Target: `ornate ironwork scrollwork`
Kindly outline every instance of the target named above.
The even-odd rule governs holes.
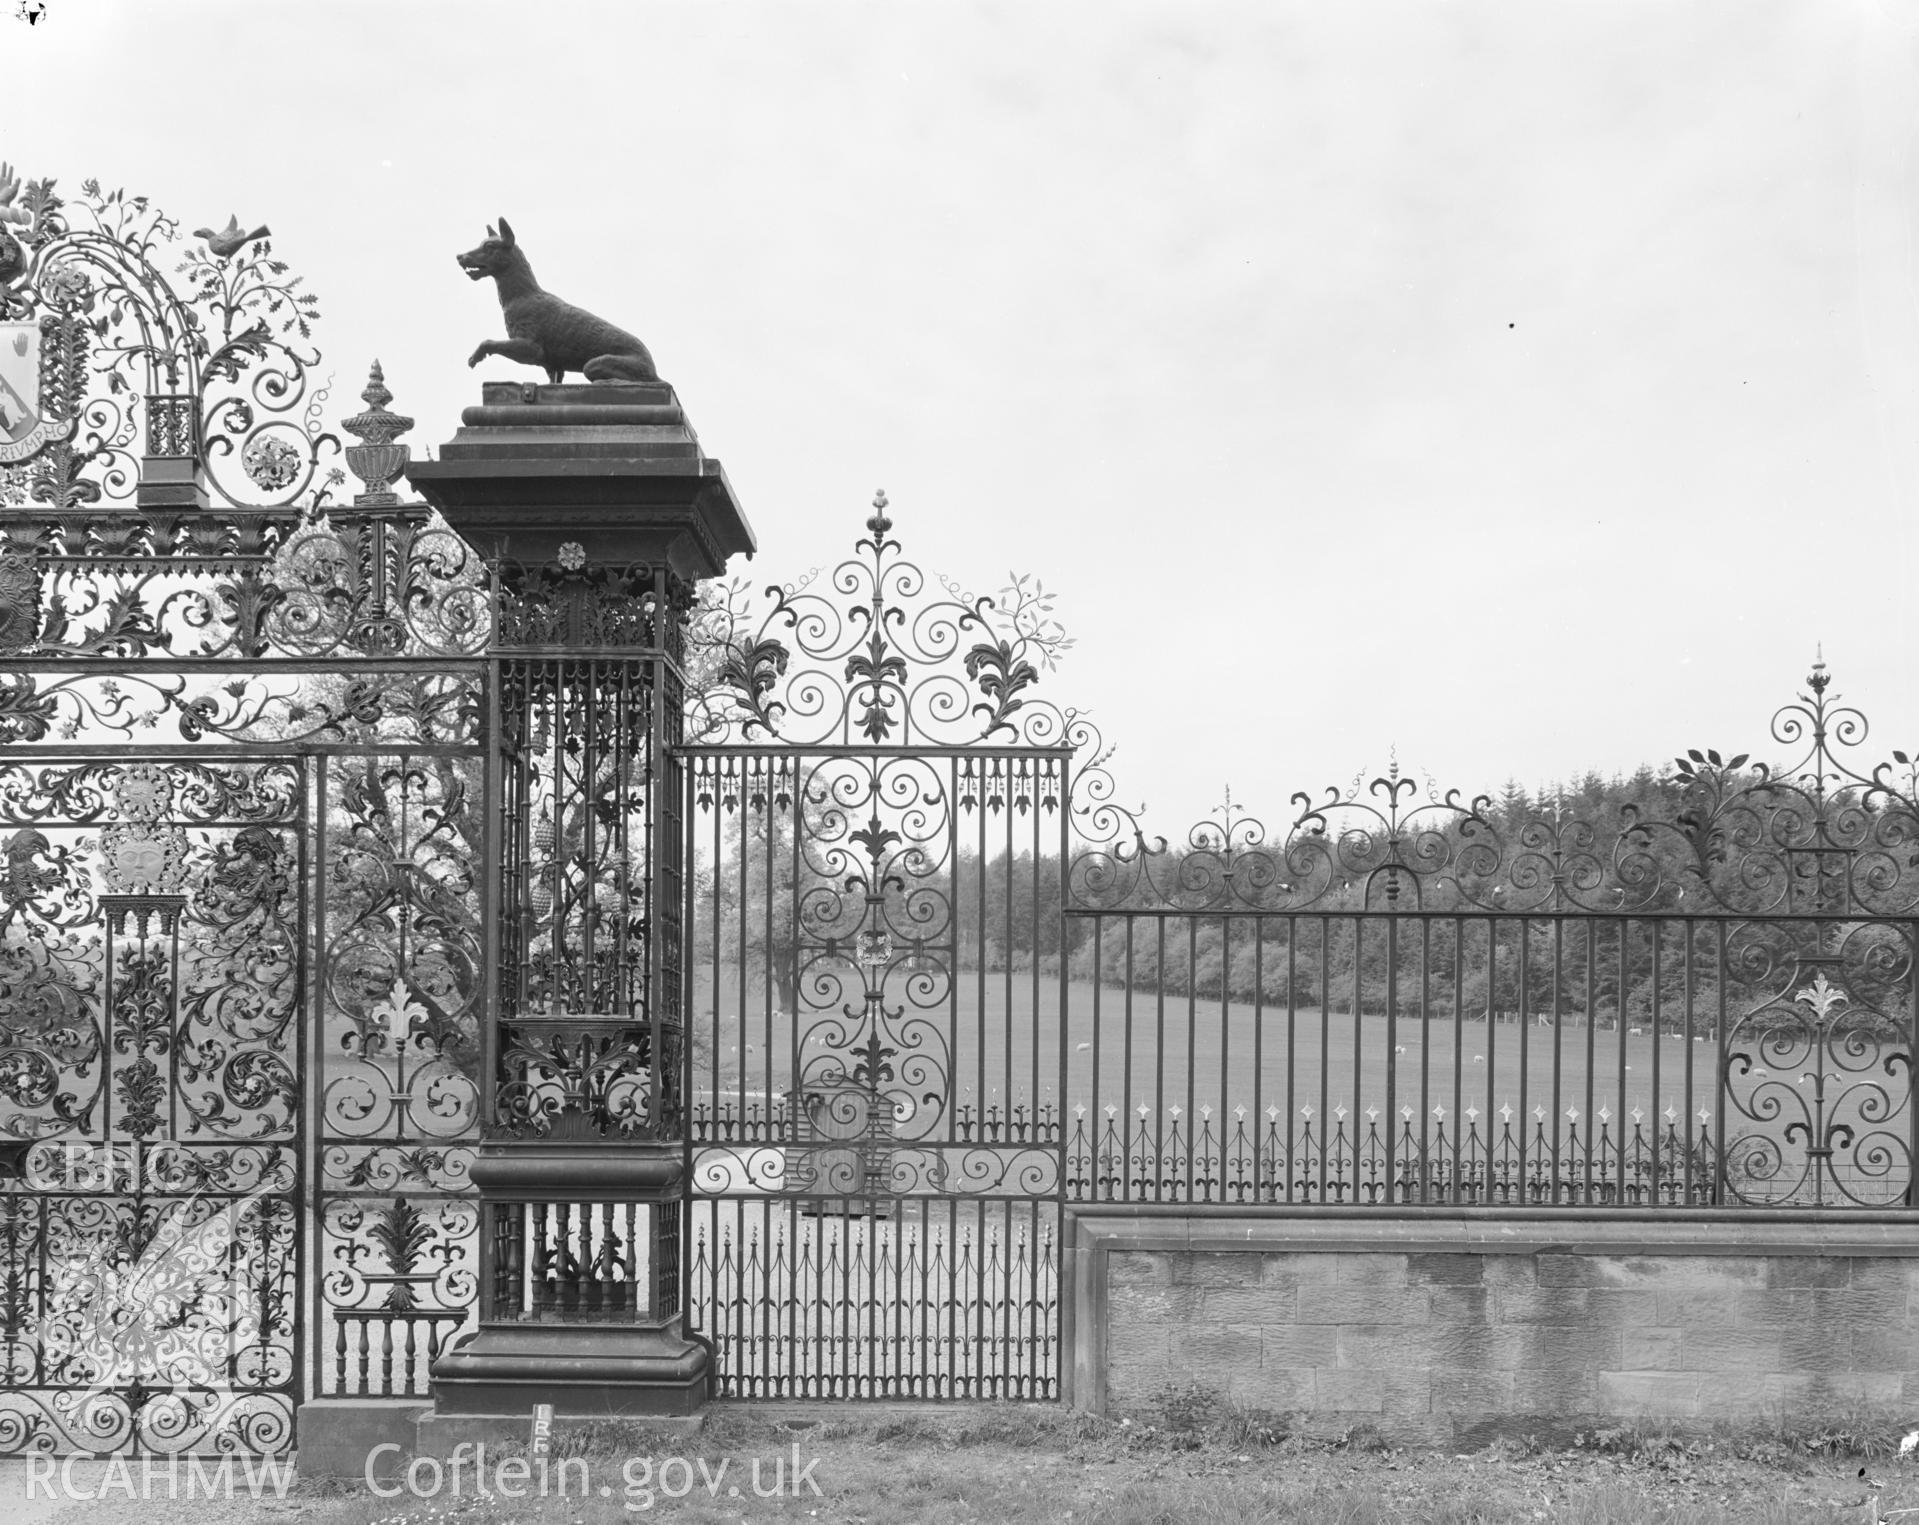
[[[1688,869],[1718,908],[1750,915],[1808,914],[1900,916],[1919,908],[1919,770],[1901,750],[1864,772],[1849,759],[1867,741],[1870,725],[1862,712],[1828,693],[1831,678],[1822,659],[1814,663],[1804,694],[1775,713],[1769,730],[1775,744],[1803,748],[1796,759],[1778,766],[1696,750],[1677,760],[1678,778],[1685,788],[1685,808],[1669,829],[1680,832],[1693,854]]]
[[[69,202],[44,183],[28,188],[17,265],[0,279],[0,342],[38,349],[37,437],[0,427],[0,607],[0,745],[22,753],[0,776],[0,1133],[38,1149],[176,1152],[204,1165],[232,1155],[233,1167],[174,1196],[260,1196],[254,1222],[304,1226],[317,1264],[347,1273],[306,1300],[276,1229],[235,1241],[228,1268],[251,1289],[259,1337],[224,1374],[226,1397],[162,1392],[175,1369],[10,1368],[0,1383],[0,1446],[284,1449],[307,1374],[293,1370],[292,1310],[318,1308],[309,1350],[316,1390],[424,1394],[431,1356],[473,1316],[478,1213],[462,1194],[480,1110],[478,824],[485,668],[493,611],[487,568],[437,516],[387,490],[406,453],[377,373],[350,430],[363,441],[347,456],[367,490],[341,505],[308,342],[316,305],[257,232],[202,230],[195,245],[147,201],[89,187]],[[60,1233],[75,1254],[106,1244],[139,1209],[124,1172],[90,1185],[52,1185],[24,1213],[0,1190],[0,1270],[32,1263]],[[59,1329],[54,1285],[36,1284],[26,1320]],[[278,1150],[289,1163],[246,1183],[241,1151]],[[310,1200],[300,1171],[310,1130],[324,1171]]]
[[[1416,782],[1394,763],[1383,776],[1292,798],[1298,813],[1281,839],[1228,798],[1212,818],[1194,825],[1179,848],[1147,833],[1137,815],[1111,803],[1102,760],[1074,788],[1077,847],[1069,878],[1075,904],[1086,909],[1171,909],[1183,912],[1341,910],[1475,910],[1506,914],[1705,912],[1761,916],[1785,914],[1903,915],[1919,906],[1919,769],[1904,752],[1864,772],[1841,755],[1863,744],[1869,728],[1863,714],[1828,695],[1829,676],[1821,660],[1807,679],[1807,692],[1773,716],[1773,740],[1806,747],[1798,760],[1778,767],[1698,749],[1678,759],[1673,776],[1653,783],[1650,799],[1583,814],[1578,800],[1563,795],[1517,807]]]
[[[0,285],[0,320],[40,320],[47,314],[83,326],[97,355],[98,390],[57,400],[78,419],[77,447],[54,442],[26,473],[27,498],[63,511],[88,502],[124,502],[163,479],[191,488],[201,467],[215,496],[235,507],[290,505],[313,487],[324,454],[339,443],[319,426],[322,391],[309,392],[309,372],[318,355],[304,347],[319,315],[317,299],[274,253],[263,229],[236,242],[217,235],[190,244],[176,222],[141,196],[106,190],[90,179],[71,203],[47,180],[29,183],[20,205],[28,220],[14,231],[25,257]],[[165,459],[193,463],[182,476],[156,473],[151,464]]]
[[[818,760],[802,775],[795,805],[804,873],[795,898],[797,988],[800,1007],[812,1017],[798,1045],[798,1083],[807,1130],[829,1157],[807,1166],[813,1174],[880,1182],[892,1171],[886,1157],[892,1144],[939,1136],[951,1128],[951,1041],[940,1018],[953,979],[951,871],[946,852],[954,803],[938,765],[902,755]]]
[[[1051,746],[1069,738],[1077,718],[1031,692],[1071,642],[1052,615],[1052,599],[1038,583],[1019,577],[997,599],[972,595],[945,584],[943,597],[927,594],[925,573],[903,555],[881,492],[853,556],[836,566],[823,588],[814,577],[765,590],[773,608],[755,623],[740,584],[716,590],[697,613],[689,637],[689,659],[701,679],[687,722],[688,737],[696,742],[769,741],[907,746],[991,742]]]
[[[33,1339],[10,1342],[6,1392],[0,1394],[0,1444],[10,1449],[183,1451],[212,1449],[283,1450],[289,1445],[297,1375],[292,1362],[297,1166],[289,1151],[273,1146],[201,1147],[145,1140],[88,1147],[69,1142],[37,1144],[25,1166],[32,1196],[9,1196],[0,1203],[0,1282],[13,1283],[23,1249],[48,1269],[33,1285]]]
[[[695,1181],[704,1192],[767,1191],[852,1201],[908,1196],[1045,1194],[1057,1183],[1057,1126],[1013,1094],[997,1053],[989,1078],[1010,1088],[1003,1099],[989,1085],[984,1056],[992,1043],[977,983],[987,943],[1010,930],[997,919],[989,929],[979,907],[985,821],[1057,824],[1069,762],[1064,751],[988,748],[928,754],[911,749],[787,750],[776,746],[702,751],[692,762],[697,808],[735,821],[738,840],[723,853],[716,840],[707,872],[729,880],[725,895],[753,912],[730,909],[711,924],[713,936],[756,943],[747,978],[766,989],[767,1019],[720,1026],[742,1075],[738,1092],[708,1073],[693,1119]],[[704,967],[699,983],[718,990],[735,954]],[[1046,878],[1029,857],[1017,871],[1040,891]],[[995,868],[997,887],[1013,870]]]
[[[495,1122],[506,1136],[551,1139],[594,1138],[670,1138],[678,1135],[677,1076],[683,1050],[678,1025],[662,1023],[657,1063],[651,1025],[626,1015],[517,1016],[502,1023],[501,1081],[496,1096]]]
[[[1907,1200],[1912,1178],[1910,1113],[1914,1040],[1909,1012],[1914,949],[1898,927],[1872,923],[1796,923],[1776,921],[1741,922],[1728,947],[1727,974],[1744,1010],[1726,1042],[1726,1188],[1737,1200],[1754,1205],[1887,1206]]]
[[[648,564],[610,565],[589,562],[579,544],[562,545],[557,561],[541,564],[504,561],[494,570],[497,593],[494,646],[501,649],[542,648],[609,651],[658,649],[677,660],[683,655],[684,614],[694,606],[695,590],[680,578]]]
[[[272,252],[263,230],[184,241],[177,223],[142,199],[88,185],[72,204],[39,181],[28,188],[20,270],[0,287],[0,320],[21,319],[41,342],[39,407],[49,419],[67,419],[72,437],[40,440],[30,458],[0,465],[0,650],[53,657],[475,655],[485,648],[491,617],[483,567],[435,514],[401,504],[387,486],[407,456],[396,438],[411,421],[393,413],[376,363],[363,411],[345,422],[363,441],[348,452],[369,490],[326,512],[342,470],[324,464],[340,443],[323,425],[324,390],[310,385],[315,300]],[[208,491],[222,512],[206,513]]]

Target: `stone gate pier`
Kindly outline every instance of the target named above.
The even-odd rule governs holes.
[[[477,1333],[442,1353],[432,1366],[432,1407],[339,1403],[310,1408],[302,1418],[302,1466],[346,1472],[384,1439],[433,1454],[471,1440],[525,1436],[533,1406],[551,1403],[559,1417],[691,1414],[709,1396],[711,1348],[688,1330],[684,1286],[683,765],[676,755],[685,707],[685,626],[696,584],[756,544],[719,462],[707,456],[666,384],[490,384],[435,460],[409,466],[410,481],[487,564],[493,590],[486,818],[495,834],[484,921],[491,928],[481,1071],[492,1079],[472,1173],[481,1212]]]

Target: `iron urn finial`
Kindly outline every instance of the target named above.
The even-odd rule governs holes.
[[[371,365],[368,385],[361,395],[369,409],[344,420],[340,427],[359,438],[363,443],[347,447],[344,453],[348,466],[366,489],[355,496],[356,505],[396,505],[401,499],[389,486],[409,464],[410,447],[395,441],[414,426],[414,419],[391,412],[387,406],[393,396],[385,385],[381,363],[376,358]]]

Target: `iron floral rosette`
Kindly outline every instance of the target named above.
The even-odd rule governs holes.
[[[127,503],[141,487],[143,460],[182,459],[202,470],[209,495],[229,507],[257,510],[293,506],[314,493],[322,456],[339,445],[320,425],[325,390],[309,384],[318,353],[308,348],[319,301],[273,252],[266,230],[183,233],[179,222],[140,197],[87,180],[73,201],[61,196],[52,179],[20,183],[0,165],[0,324],[36,324],[85,356],[77,361],[56,353],[50,406],[72,420],[70,439],[48,440],[29,462],[12,462],[0,487],[9,501],[44,503],[57,510]]]

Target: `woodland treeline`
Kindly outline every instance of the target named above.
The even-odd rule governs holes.
[[[1062,911],[1086,905],[1088,863],[1015,852],[960,852],[951,869],[930,858],[913,894],[887,888],[888,958],[911,954],[916,930],[933,962],[963,972],[1067,968],[1069,977],[1181,998],[1382,1013],[1390,1000],[1403,1015],[1530,1017],[1710,1032],[1724,1010],[1748,1011],[1772,996],[1818,939],[1842,955],[1850,997],[1896,1019],[1909,1015],[1912,921],[1848,919],[1845,876],[1870,872],[1874,911],[1919,903],[1919,846],[1909,805],[1845,794],[1824,802],[1829,823],[1849,813],[1858,852],[1775,852],[1779,841],[1817,840],[1804,799],[1704,756],[1687,771],[1584,778],[1576,786],[1534,794],[1513,783],[1471,814],[1433,809],[1420,819],[1444,868],[1399,878],[1396,897],[1365,852],[1340,854],[1341,812],[1316,821],[1264,848],[1234,850],[1242,886],[1216,895],[1223,860],[1204,838],[1137,859],[1137,843],[1099,886],[1098,915]],[[854,957],[850,935],[863,921],[865,894],[784,853],[770,876],[762,863],[707,865],[697,887],[706,900],[695,957],[710,976],[717,945],[721,982],[760,984],[769,967],[784,1009],[792,1010],[796,972],[810,960]],[[1832,921],[1790,925],[1776,916],[1784,875],[1798,875],[1791,904],[1832,910]],[[1553,872],[1564,875],[1559,915],[1550,914]],[[1244,889],[1264,869],[1267,889]]]

